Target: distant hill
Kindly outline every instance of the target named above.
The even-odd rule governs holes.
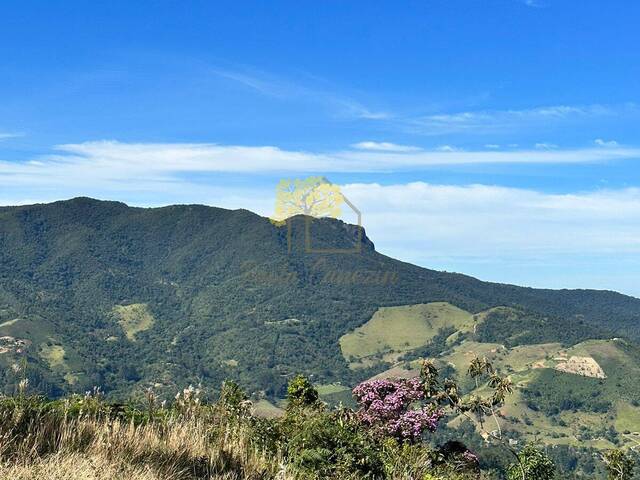
[[[253,392],[263,391],[269,399],[281,397],[287,380],[294,373],[303,372],[322,385],[349,385],[424,354],[442,354],[448,347],[444,333],[458,333],[458,343],[469,340],[507,345],[554,343],[566,348],[588,340],[622,337],[632,342],[640,340],[640,300],[609,291],[535,289],[483,282],[464,275],[434,271],[392,259],[375,251],[374,243],[353,226],[334,219],[312,220],[309,229],[314,250],[355,249],[361,253],[305,253],[305,217],[296,217],[281,227],[249,211],[185,205],[156,208],[133,208],[121,203],[78,198],[49,204],[0,208],[0,364],[0,384],[10,392],[16,382],[9,365],[26,357],[34,385],[51,396],[101,385],[112,397],[123,398],[151,384],[168,392],[192,382],[216,389],[224,378],[234,378]],[[422,305],[438,302],[448,304],[447,309],[413,340],[380,352],[380,362],[359,354],[358,331],[383,307]],[[396,321],[412,336],[416,322],[395,311]],[[489,319],[474,327],[468,320],[483,314]],[[344,348],[351,349],[353,358],[343,355]],[[394,341],[405,342],[400,331]]]
[[[341,338],[343,353],[353,369],[375,366],[392,366],[376,377],[409,377],[417,374],[422,357],[433,358],[439,368],[465,388],[465,393],[479,393],[466,373],[470,362],[474,357],[487,358],[497,370],[509,376],[516,388],[500,412],[503,430],[515,441],[544,439],[547,444],[599,449],[625,445],[634,446],[640,441],[640,385],[636,380],[640,375],[640,350],[637,345],[619,338],[600,340],[572,341],[558,332],[555,325],[540,317],[536,318],[510,307],[498,307],[473,315],[445,302],[419,305],[381,308],[365,325]],[[507,321],[520,326],[518,331],[502,327]],[[464,417],[450,419],[450,425],[457,428]],[[330,402],[337,391],[325,396]],[[391,324],[397,324],[400,328],[392,330]],[[494,336],[501,329],[505,334]],[[565,338],[564,343],[553,339]]]

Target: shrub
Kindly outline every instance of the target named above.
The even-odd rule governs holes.
[[[385,478],[380,446],[355,420],[348,410],[340,410],[335,412],[317,412],[312,415],[302,415],[289,423],[286,433],[287,456],[295,468],[308,478]],[[288,416],[297,414],[288,412]]]
[[[319,402],[319,396],[318,392],[310,381],[305,377],[301,375],[297,375],[289,384],[287,390],[287,394],[288,406],[291,408],[301,408],[318,406]]]
[[[552,480],[555,475],[555,466],[552,460],[546,454],[543,450],[533,445],[526,445],[517,455],[517,462],[512,464],[508,471],[508,480]]]
[[[621,450],[617,449],[609,451],[604,454],[604,461],[608,475],[608,480],[629,480],[633,478],[634,461]]]

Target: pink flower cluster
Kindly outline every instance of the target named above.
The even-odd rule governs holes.
[[[360,407],[357,416],[362,423],[383,433],[403,440],[418,441],[425,430],[434,431],[437,427],[438,422],[443,415],[443,411],[427,406],[413,408],[417,403],[425,398],[424,387],[419,378],[393,380],[389,379],[374,380],[361,383],[353,390],[353,394]]]

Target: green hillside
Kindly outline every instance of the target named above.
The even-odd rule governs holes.
[[[410,377],[418,374],[424,351],[445,373],[465,388],[465,395],[483,394],[467,376],[467,369],[473,358],[487,358],[498,371],[509,375],[515,390],[499,413],[501,428],[514,445],[540,441],[559,449],[555,451],[561,460],[568,450],[579,453],[579,470],[588,471],[589,449],[637,448],[640,436],[640,349],[624,339],[588,340],[573,344],[570,340],[576,333],[570,331],[560,332],[556,324],[543,317],[509,307],[496,307],[474,315],[446,303],[379,308],[370,321],[341,338],[342,352],[353,368],[362,368],[364,364],[386,370],[372,378]],[[497,332],[496,324],[503,325],[508,318],[515,324],[505,330],[504,341],[487,341],[490,332]],[[448,418],[449,428],[458,431],[466,420],[462,416]],[[473,428],[478,436],[480,448],[488,432],[476,423]],[[555,339],[563,341],[523,344],[532,334],[537,339]]]
[[[340,338],[341,352],[352,368],[357,368],[378,363],[378,359],[384,359],[393,362],[400,358],[401,354],[425,345],[443,329],[450,328],[463,332],[472,331],[474,324],[474,316],[470,313],[445,302],[436,303],[379,308],[367,323]]]
[[[471,316],[478,322],[477,341],[509,345],[556,342],[573,345],[587,339],[621,337],[637,340],[640,336],[640,300],[612,292],[540,290],[482,282],[467,276],[424,269],[380,255],[366,235],[359,236],[355,227],[333,219],[315,220],[311,227],[314,247],[348,249],[361,242],[361,254],[317,254],[304,252],[304,218],[291,219],[291,246],[287,226],[278,226],[252,212],[188,205],[149,209],[129,207],[121,203],[80,198],[51,204],[0,208],[0,334],[29,343],[21,354],[12,349],[0,355],[0,362],[6,366],[25,357],[39,389],[52,396],[101,385],[112,398],[123,398],[153,382],[168,392],[189,383],[201,383],[215,389],[227,377],[238,381],[252,392],[264,392],[268,398],[282,398],[287,378],[299,372],[314,376],[318,383],[350,385],[390,368],[399,355],[416,355],[438,350],[440,344],[460,341],[450,335],[457,329],[467,333]],[[343,355],[343,348],[360,363],[367,356],[392,354],[385,361],[366,363],[356,370]],[[394,336],[388,346],[375,339],[375,326],[380,320]],[[349,344],[350,335],[364,335],[370,342],[364,351]],[[17,380],[5,369],[0,378],[5,391],[12,391]],[[420,317],[426,320],[420,334],[413,326]],[[447,312],[429,311],[439,302]],[[407,317],[401,309],[416,310]],[[517,326],[522,318],[528,329]]]

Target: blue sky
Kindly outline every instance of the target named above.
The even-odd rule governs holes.
[[[484,279],[537,286],[607,288],[640,296],[640,199],[638,122],[640,118],[640,35],[637,28],[640,4],[633,1],[609,2],[592,0],[372,1],[299,1],[4,2],[0,16],[0,204],[19,204],[85,195],[149,206],[189,202],[251,209],[267,216],[273,207],[273,188],[279,178],[321,174],[338,184],[363,211],[365,227],[381,252],[426,266],[472,274]]]

